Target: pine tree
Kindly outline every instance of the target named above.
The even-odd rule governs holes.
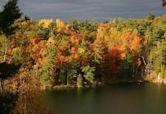
[[[20,11],[19,7],[17,6],[18,0],[9,0],[4,7],[3,11],[1,12],[0,13],[0,27],[5,34],[7,35],[12,33],[13,29],[12,27],[11,29],[11,26],[14,22],[15,20],[21,17],[22,13]]]

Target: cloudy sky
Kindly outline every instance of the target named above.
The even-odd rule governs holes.
[[[156,15],[161,15],[166,13],[166,8],[162,8],[160,5],[161,0],[19,0],[19,6],[24,15],[26,15],[33,18],[33,19],[48,18],[59,18],[65,20],[67,20],[71,18],[82,19],[97,19],[101,20],[106,19],[111,19],[117,17],[125,18],[132,17],[139,17],[137,18],[145,17],[148,12],[151,12]],[[5,0],[0,0],[1,3],[4,3],[1,1],[7,1]]]

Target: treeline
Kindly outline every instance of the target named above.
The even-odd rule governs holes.
[[[0,58],[1,62],[9,65],[15,65],[17,72],[9,73],[16,81],[22,79],[24,83],[28,82],[33,83],[39,83],[43,86],[68,85],[74,85],[78,87],[89,86],[96,84],[100,82],[105,83],[109,83],[111,79],[122,79],[139,78],[153,70],[162,77],[166,76],[166,16],[155,17],[151,18],[149,16],[145,19],[126,19],[128,20],[115,19],[109,22],[100,23],[93,21],[81,21],[73,19],[66,23],[58,19],[54,20],[49,19],[33,20],[17,19],[11,27],[15,28],[14,33],[8,36],[4,34],[0,34],[0,50],[1,54]],[[9,69],[5,72],[8,72],[15,68]]]

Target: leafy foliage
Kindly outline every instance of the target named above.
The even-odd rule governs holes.
[[[6,40],[6,46],[8,47],[4,49],[4,45],[3,40],[6,39],[5,35],[0,36],[0,42],[1,44],[0,49],[2,52],[6,52],[6,62],[13,64],[21,64],[18,74],[19,77],[23,73],[28,72],[29,76],[34,77],[40,82],[42,86],[46,86],[59,85],[61,84],[66,85],[73,85],[78,87],[89,86],[94,85],[97,81],[101,81],[107,83],[110,79],[119,78],[131,78],[134,76],[140,76],[141,72],[145,73],[144,72],[145,68],[145,60],[149,66],[149,64],[153,66],[153,69],[157,72],[165,72],[161,75],[165,75],[166,63],[166,49],[165,45],[166,39],[166,16],[159,17],[154,17],[154,19],[127,19],[129,20],[114,19],[113,21],[105,23],[100,22],[100,23],[85,21],[72,20],[68,23],[62,21],[58,19],[54,21],[55,20],[49,19],[35,20],[28,20],[20,19],[16,20],[12,27],[16,28],[13,35],[10,35],[10,40]],[[3,61],[4,54],[0,55]],[[7,48],[7,51],[3,50]],[[128,74],[126,77],[126,72]]]
[[[22,13],[20,11],[19,7],[17,5],[18,0],[9,0],[8,2],[4,7],[3,11],[1,12],[0,13],[0,27],[4,33],[9,34],[11,33],[13,28],[11,28],[11,26],[14,22],[16,19],[20,18]]]
[[[156,17],[150,12],[149,12],[146,17],[147,20],[152,20]]]

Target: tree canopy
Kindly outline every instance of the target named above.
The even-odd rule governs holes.
[[[17,4],[18,2],[18,0],[9,0],[4,6],[3,10],[4,11],[0,12],[0,27],[1,31],[5,33],[5,34],[9,34],[11,33],[13,28],[11,28],[11,26],[14,22],[16,19],[20,18],[22,14]]]
[[[166,6],[166,1],[164,0],[162,0],[161,4],[163,8],[164,7]]]

